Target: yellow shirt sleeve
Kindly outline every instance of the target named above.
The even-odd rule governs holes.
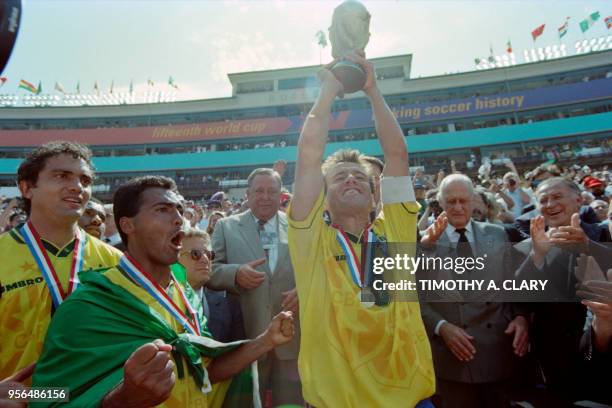
[[[412,202],[405,202],[389,204],[384,204],[381,213],[375,222],[375,226],[382,223],[385,226],[383,227],[388,242],[399,243],[416,243],[417,217],[420,206],[417,202]]]
[[[291,209],[291,204],[287,211],[289,228],[288,229],[288,243],[298,291],[305,293],[309,292],[313,276],[316,272],[313,267],[316,263],[316,257],[321,255],[321,251],[317,249],[321,244],[321,238],[325,225],[323,217],[324,209],[324,201],[325,195],[322,189],[316,201],[307,217],[301,221],[292,220]]]

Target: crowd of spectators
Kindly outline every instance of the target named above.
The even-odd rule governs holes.
[[[448,173],[441,169],[435,174],[427,174],[420,169],[413,173],[413,185],[416,199],[420,205],[417,228],[419,235],[428,240],[443,218],[445,225],[450,223],[448,190],[453,183],[461,182],[460,176],[469,181],[471,192],[471,219],[485,225],[494,225],[504,232],[507,242],[524,243],[534,238],[533,223],[543,214],[550,217],[550,209],[542,210],[548,205],[542,201],[540,186],[552,179],[567,180],[580,194],[579,213],[580,223],[587,224],[584,231],[595,231],[596,242],[609,242],[612,231],[612,212],[609,205],[612,194],[612,175],[607,165],[590,167],[573,165],[566,167],[548,161],[527,171],[519,172],[511,159],[486,158],[471,179],[456,169],[458,164],[451,160]],[[242,214],[252,208],[247,200],[231,200],[226,192],[219,191],[209,196],[194,200],[183,200],[185,222],[193,231],[189,236],[206,242],[205,247],[217,248],[215,229],[221,220]],[[208,317],[214,321],[211,327],[212,334],[221,333],[225,341],[235,340],[244,335],[239,296],[228,288],[219,291],[209,287],[209,278],[193,285],[201,290],[201,300],[208,299]],[[78,224],[88,233],[116,246],[120,249],[125,249],[119,239],[113,220],[112,204],[105,205],[92,197]],[[19,197],[3,197],[0,215],[0,230],[9,231],[22,225],[28,219],[23,200]],[[205,257],[195,253],[181,259],[190,282],[197,282],[195,266],[199,265],[196,258],[212,263],[214,256],[212,250]],[[437,335],[450,345],[456,340],[453,326],[446,327],[442,325]],[[593,356],[609,354],[610,348],[604,344],[602,349],[582,348],[587,364]],[[278,192],[278,211],[285,211],[290,202],[292,196],[287,189]],[[592,330],[594,314],[585,310],[584,316],[579,316],[577,322]],[[192,176],[188,177],[179,175],[176,182],[179,186],[188,179],[194,182],[211,182],[211,177]],[[527,310],[525,324],[536,330],[537,312]],[[213,318],[209,310],[218,310],[227,308],[228,322]],[[279,160],[274,166],[274,171],[282,177],[288,164]],[[527,371],[523,374],[535,375],[532,391],[537,389],[537,383],[545,384],[547,380]],[[372,168],[382,172],[382,161],[371,157]],[[542,398],[536,391],[535,395],[517,393],[523,398]],[[210,273],[213,266],[207,266],[204,270]],[[533,351],[529,354],[533,360],[537,352]],[[536,369],[527,364],[525,370]],[[506,167],[506,171],[500,171],[500,166]],[[561,195],[571,194],[569,189]],[[526,347],[520,354],[527,354]],[[116,180],[118,184],[128,180]],[[591,394],[599,398],[601,393]],[[497,167],[490,163],[496,160]]]

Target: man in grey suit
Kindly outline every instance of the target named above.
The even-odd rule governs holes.
[[[457,302],[441,301],[426,301],[420,306],[426,329],[430,338],[439,394],[442,399],[442,407],[467,407],[471,408],[504,406],[506,388],[520,357],[526,353],[528,345],[528,323],[521,310],[509,303],[486,302],[472,292],[464,291],[458,295]],[[438,198],[444,211],[426,231],[421,241],[426,254],[439,257],[484,257],[486,266],[481,270],[474,269],[461,275],[456,275],[456,271],[450,271],[444,279],[489,280],[502,281],[508,270],[503,264],[509,263],[508,240],[503,227],[471,220],[475,193],[471,180],[464,175],[454,174],[445,178],[440,184]],[[423,279],[433,278],[429,272],[424,272]],[[443,276],[445,272],[435,271]]]
[[[243,213],[219,220],[212,235],[212,246],[215,256],[209,287],[219,290],[228,290],[239,293],[246,335],[250,338],[259,334],[279,311],[286,310],[297,313],[298,303],[294,275],[287,244],[287,222],[286,215],[279,211],[281,187],[281,179],[278,173],[269,168],[260,168],[253,171],[248,178],[247,197],[250,209]],[[296,324],[296,334],[291,342],[281,347],[277,348],[259,361],[259,382],[263,400],[268,400],[265,393],[271,389],[273,406],[285,404],[299,404],[303,402],[297,364],[299,345],[299,330]]]

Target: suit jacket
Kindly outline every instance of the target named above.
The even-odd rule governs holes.
[[[514,226],[524,235],[528,237],[530,233],[530,220],[540,214],[539,210],[535,207],[534,209],[523,214],[515,219]],[[589,206],[581,206],[579,212],[581,223],[592,224],[597,224],[599,221],[593,209]]]
[[[576,279],[573,268],[577,254],[554,247],[547,253],[544,264],[540,270],[534,264],[529,255],[532,248],[531,238],[515,245],[522,261],[516,272],[517,278],[530,279],[549,279],[548,288],[545,300],[542,296],[529,305],[534,313],[531,338],[534,350],[549,389],[555,393],[570,398],[579,398],[582,389],[581,385],[584,363],[579,351],[587,310],[575,295]],[[609,248],[596,242],[606,240],[606,235],[594,224],[581,222],[581,226],[591,241],[588,248],[588,254],[594,256],[604,271],[611,267],[612,256]],[[553,301],[559,298],[559,302]]]
[[[512,376],[518,363],[518,359],[513,353],[512,342],[513,336],[503,334],[510,321],[518,314],[524,314],[521,309],[512,304],[497,301],[483,302],[477,301],[463,302],[422,302],[421,312],[431,343],[436,374],[440,379],[469,383],[480,383],[504,380]],[[466,272],[458,279],[482,279],[486,281],[493,279],[499,282],[507,277],[509,270],[505,265],[509,263],[510,254],[507,236],[503,227],[497,225],[472,221],[472,228],[474,235],[474,241],[471,245],[475,257],[483,257],[486,253],[485,268],[481,271]],[[441,337],[433,332],[439,320],[445,320],[463,329],[474,337],[476,352],[473,360],[467,363],[461,362],[454,356]],[[445,233],[438,240],[434,256],[456,256],[455,244],[451,243]],[[429,279],[426,275],[421,277]]]
[[[514,245],[514,249],[520,256],[520,262],[516,263],[516,277],[527,279],[550,279],[548,301],[553,300],[552,296],[556,296],[560,300],[566,301],[574,299],[577,280],[572,269],[575,265],[574,261],[579,254],[574,251],[566,250],[553,246],[546,256],[545,263],[541,271],[537,269],[529,257],[532,247],[532,240],[530,238]],[[610,256],[610,246],[605,246],[601,243],[611,242],[608,229],[598,224],[591,224],[581,221],[580,225],[590,241],[588,248],[588,254],[595,257],[601,267],[604,271],[611,267]],[[538,301],[543,300],[540,296]]]
[[[279,240],[278,255],[275,270],[271,271],[268,263],[261,265],[258,270],[266,273],[264,282],[257,288],[250,290],[245,290],[237,286],[235,281],[237,269],[243,264],[266,256],[259,237],[258,227],[250,210],[246,212],[219,220],[212,237],[212,247],[215,254],[211,276],[207,286],[216,290],[229,290],[239,294],[246,336],[250,338],[254,338],[264,332],[274,316],[281,311],[282,293],[295,288],[295,278],[289,254],[287,235],[288,225],[286,215],[278,211]],[[282,360],[297,359],[299,347],[299,324],[296,324],[296,334],[291,342],[275,349],[277,358]]]
[[[610,376],[609,371],[612,366],[612,342],[609,343],[607,349],[600,351],[594,347],[593,341],[592,316],[588,316],[587,323],[581,341],[580,346],[581,352],[585,362],[582,372],[583,376],[581,389],[584,390],[583,398],[602,403],[612,405],[612,394],[609,389]]]
[[[240,304],[237,295],[227,292],[222,292],[210,290],[205,288],[205,296],[209,311],[209,316],[207,316],[207,325],[214,339],[223,342],[228,342],[245,339],[246,337]]]

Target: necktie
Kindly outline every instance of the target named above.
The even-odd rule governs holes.
[[[266,221],[260,219],[256,222],[258,222],[258,230],[260,237],[263,230],[264,232]],[[268,249],[264,249],[265,254],[266,258],[269,258],[269,251]]]
[[[473,258],[473,253],[469,242],[466,235],[466,228],[457,228],[456,231],[460,236],[457,245],[457,253],[460,257],[469,258]]]

